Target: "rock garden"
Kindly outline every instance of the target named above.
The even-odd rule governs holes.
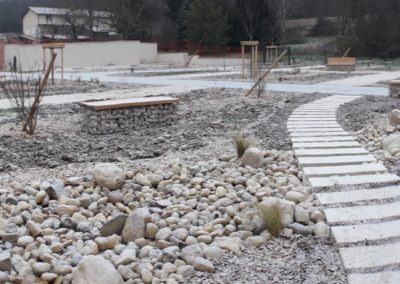
[[[37,133],[31,137],[19,132],[14,115],[9,112],[1,112],[0,171],[1,216],[0,229],[0,282],[17,283],[284,283],[294,282],[315,283],[319,282],[344,283],[345,276],[338,252],[330,236],[330,230],[323,213],[310,188],[302,184],[303,173],[297,166],[286,130],[286,119],[296,107],[324,96],[279,93],[267,94],[259,98],[244,98],[241,91],[207,89],[181,95],[174,125],[141,129],[106,135],[91,135],[82,131],[79,105],[42,106]]]

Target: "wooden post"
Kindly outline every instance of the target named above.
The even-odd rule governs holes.
[[[64,48],[61,48],[61,82],[63,85],[64,81]]]
[[[51,73],[52,85],[54,85],[54,64],[52,64]],[[53,50],[53,48],[49,49],[51,50],[51,57],[54,58],[55,58],[54,48]]]
[[[257,75],[257,70],[258,52],[258,48],[259,42],[257,41],[241,41],[242,51],[242,77],[244,80],[245,76],[244,72],[245,70],[245,47],[247,46],[251,47],[250,66],[251,77],[252,79],[256,79]]]
[[[43,50],[43,72],[45,72],[46,64],[46,53],[44,48]]]
[[[258,70],[258,45],[256,45],[255,48],[255,79],[257,78]]]
[[[245,79],[244,74],[245,76],[245,57],[244,59],[245,53],[245,49],[243,44],[242,46],[241,58],[242,60],[242,79]]]
[[[45,71],[46,63],[46,52],[45,54],[46,49],[50,49],[50,52],[52,59],[54,54],[55,55],[54,49],[61,49],[61,81],[63,84],[64,80],[64,52],[65,44],[63,43],[51,43],[47,44],[42,44],[43,51],[43,55],[44,69]],[[53,66],[51,70],[52,82],[53,86],[54,84],[54,63]]]

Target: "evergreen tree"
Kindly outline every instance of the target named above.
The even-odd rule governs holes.
[[[227,35],[228,29],[227,17],[220,6],[217,6],[214,0],[194,0],[189,9],[185,14],[184,21],[184,28],[185,26],[184,34],[187,39],[203,46],[223,46],[227,43],[228,39]]]

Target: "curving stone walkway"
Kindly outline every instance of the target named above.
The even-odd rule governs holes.
[[[392,174],[359,144],[350,134],[343,130],[336,120],[336,110],[342,105],[359,97],[334,95],[302,106],[295,110],[289,118],[287,125],[298,162],[304,173],[306,182],[313,188],[319,201],[325,208],[326,221],[331,225],[332,234],[339,247],[341,257],[348,276],[348,283],[353,284],[391,284],[400,283],[400,185],[396,185],[400,180],[399,176]]]

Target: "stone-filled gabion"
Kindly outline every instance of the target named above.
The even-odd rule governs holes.
[[[327,71],[342,71],[344,72],[355,71],[355,65],[327,65],[326,68]]]
[[[399,98],[400,98],[400,81],[394,81],[390,82],[390,97]]]
[[[170,125],[173,121],[176,110],[176,104],[159,104],[161,105],[141,106],[135,106],[131,107],[102,110],[96,110],[83,106],[82,107],[82,117],[83,123],[82,127],[83,131],[93,134],[108,134],[126,131],[127,130],[143,128],[148,128],[155,125],[159,126]]]

